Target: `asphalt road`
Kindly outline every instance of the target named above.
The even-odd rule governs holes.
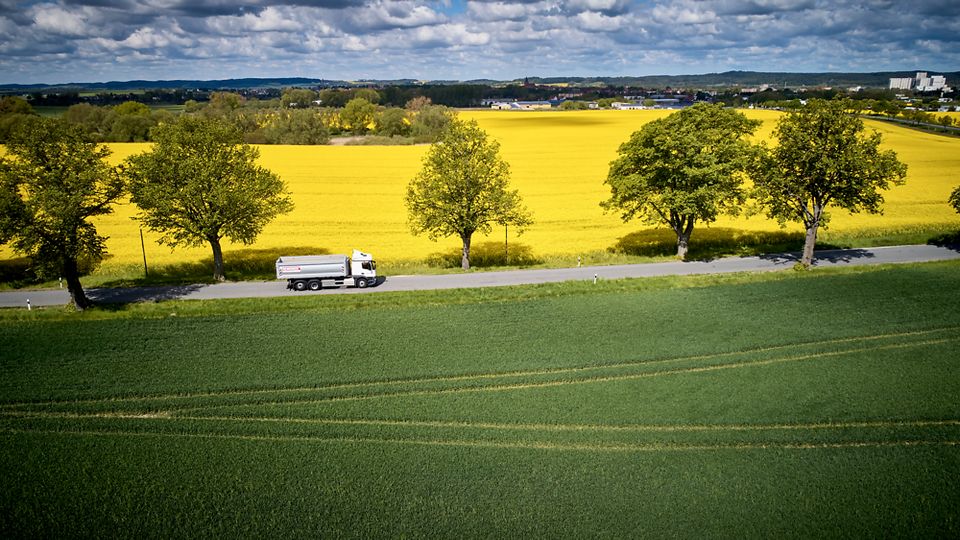
[[[351,294],[371,294],[380,292],[489,287],[556,282],[650,277],[654,276],[776,271],[792,268],[800,257],[795,253],[747,257],[730,257],[711,260],[555,269],[540,269],[416,276],[381,276],[376,285],[365,289],[346,288],[296,292],[286,289],[286,281],[250,282],[234,282],[217,284],[120,288],[99,288],[86,290],[88,296],[96,302],[111,303],[124,303],[144,301],[246,298],[304,295]],[[816,252],[815,266],[824,267],[921,262],[960,259],[960,247],[942,247],[926,245],[911,245],[864,249],[828,250]],[[26,308],[28,299],[32,307],[62,305],[70,301],[66,289],[4,292],[0,293],[0,308],[20,307]]]

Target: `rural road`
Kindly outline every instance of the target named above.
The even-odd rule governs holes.
[[[351,294],[369,294],[378,292],[488,287],[582,280],[649,277],[657,276],[772,271],[789,269],[797,262],[799,254],[789,253],[749,257],[729,257],[706,261],[693,261],[554,269],[538,269],[458,274],[380,277],[377,285],[364,289],[327,289],[317,292],[294,292],[287,289],[285,281],[251,282],[234,282],[221,284],[89,289],[86,294],[94,301],[108,303],[124,303],[142,301],[245,298],[304,295]],[[942,247],[927,245],[912,245],[863,249],[825,250],[816,253],[815,266],[822,267],[921,262],[960,259],[960,247]],[[0,308],[26,307],[28,299],[33,307],[66,304],[70,299],[65,289],[0,292]]]

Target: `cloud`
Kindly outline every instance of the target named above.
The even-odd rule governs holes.
[[[960,63],[960,3],[943,0],[537,0],[471,0],[466,2],[409,0],[0,0],[0,82],[59,82],[101,76],[116,79],[138,79],[153,74],[167,74],[163,78],[182,78],[190,72],[208,78],[289,74],[290,70],[344,79],[416,76],[422,78],[509,78],[525,75],[667,74],[741,69],[771,71],[955,69]]]
[[[446,17],[429,7],[419,2],[400,0],[392,1],[379,1],[368,4],[362,8],[351,10],[343,10],[339,13],[337,19],[341,21],[345,30],[357,33],[364,33],[387,30],[395,28],[416,28],[446,22]]]
[[[600,12],[590,11],[587,11],[576,14],[577,27],[590,32],[615,32],[625,27],[628,23],[624,17],[618,16],[608,16]]]
[[[534,14],[540,13],[544,11],[548,8],[548,4],[544,2],[528,3],[506,2],[497,1],[495,2],[471,2],[468,7],[468,12],[472,19],[484,22],[507,21],[519,21],[527,18]]]
[[[230,35],[241,35],[247,32],[295,32],[303,30],[304,22],[297,11],[288,9],[270,6],[257,13],[245,13],[239,16],[218,16],[207,18],[206,27],[214,33]]]
[[[33,7],[33,21],[36,31],[66,36],[82,36],[89,34],[90,26],[87,20],[90,16],[82,10],[68,10],[53,4],[40,4]]]

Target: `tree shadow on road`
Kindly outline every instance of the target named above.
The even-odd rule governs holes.
[[[726,256],[761,256],[773,253],[788,253],[802,250],[805,237],[803,232],[775,231],[749,231],[720,227],[702,227],[694,230],[690,240],[687,256],[687,260],[710,260]],[[607,251],[631,255],[649,257],[670,257],[676,254],[677,236],[672,230],[661,228],[636,231],[621,238]],[[817,248],[826,249],[838,249],[842,247],[821,242]]]
[[[957,251],[960,251],[960,230],[958,230],[953,232],[940,234],[931,238],[927,242],[928,245],[933,245],[950,249]]]
[[[505,249],[504,243],[493,241],[476,243],[471,246],[470,257],[470,267],[488,267],[507,266],[522,267],[542,264],[542,260],[534,255],[532,248],[528,245],[517,242],[510,242]],[[433,267],[446,268],[457,268],[461,266],[462,251],[459,247],[450,250],[431,254],[427,259],[427,264]]]
[[[224,271],[228,281],[271,280],[276,278],[275,262],[279,256],[322,255],[330,253],[329,249],[312,246],[287,246],[289,247],[249,248],[224,252]],[[115,287],[212,283],[213,261],[212,255],[201,260],[181,263],[153,266],[148,267],[149,276],[132,279],[120,279],[102,283],[100,287]]]
[[[109,310],[120,309],[121,305],[138,302],[157,302],[180,299],[204,286],[199,284],[185,284],[183,285],[175,285],[144,287],[122,288],[103,288],[91,289],[87,291],[87,296],[100,307]]]
[[[867,259],[876,257],[873,253],[868,250],[859,248],[851,249],[842,249],[828,248],[820,249],[819,244],[814,252],[814,257],[813,264],[815,265],[819,262],[828,262],[833,263],[850,262],[856,259]],[[799,263],[802,258],[802,251],[793,251],[791,252],[768,254],[759,256],[761,259],[778,263]]]

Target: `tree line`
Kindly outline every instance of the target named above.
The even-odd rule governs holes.
[[[265,101],[249,99],[238,93],[226,92],[213,92],[205,103],[187,99],[182,108],[182,112],[167,108],[154,109],[138,101],[128,101],[112,106],[100,106],[83,103],[71,105],[62,115],[63,121],[80,128],[87,138],[95,142],[147,142],[153,140],[152,130],[162,124],[174,121],[181,115],[223,120],[239,129],[244,142],[251,144],[327,144],[332,137],[352,135],[375,135],[377,144],[412,144],[433,142],[452,116],[452,109],[434,104],[429,98],[419,97],[408,101],[403,108],[379,106],[380,94],[372,89],[316,92],[310,89],[286,88],[280,99]],[[31,121],[38,116],[30,104],[22,98],[9,96],[0,99],[0,143],[6,141],[16,127]],[[331,105],[325,105],[324,97]]]
[[[109,148],[91,140],[80,127],[60,119],[38,118],[15,128],[7,142],[7,155],[0,157],[0,242],[29,257],[38,276],[51,278],[61,276],[66,281],[72,304],[80,311],[91,305],[79,280],[82,273],[93,270],[105,255],[105,237],[98,233],[90,218],[110,214],[126,195],[139,209],[136,219],[145,227],[161,235],[158,243],[174,246],[210,245],[214,257],[213,279],[224,280],[221,239],[251,245],[265,225],[277,216],[290,211],[294,207],[285,183],[275,174],[257,164],[258,149],[243,143],[241,131],[223,120],[184,116],[173,122],[162,123],[155,130],[155,143],[151,150],[127,158],[118,166],[108,165]]]
[[[214,255],[213,279],[224,280],[221,239],[251,245],[267,223],[294,207],[285,183],[275,174],[257,165],[258,150],[244,142],[243,132],[225,118],[185,115],[155,128],[153,149],[128,158],[116,168],[107,164],[108,148],[90,140],[81,128],[64,120],[40,119],[15,128],[7,144],[7,155],[0,158],[0,242],[31,258],[42,275],[64,277],[77,310],[90,306],[78,279],[85,268],[92,269],[105,255],[105,238],[98,234],[90,218],[110,213],[126,194],[139,209],[136,219],[160,236],[159,243],[175,246],[209,245]],[[880,133],[868,133],[846,100],[811,100],[804,108],[784,115],[775,128],[776,147],[746,140],[761,124],[721,105],[698,104],[644,125],[621,145],[605,179],[612,196],[600,204],[624,219],[671,227],[677,237],[677,256],[683,260],[697,224],[714,222],[720,214],[762,213],[782,223],[801,222],[807,231],[801,264],[812,264],[818,230],[828,225],[828,208],[835,207],[854,212],[880,213],[885,189],[904,182],[907,168],[892,150],[882,150]],[[462,240],[462,269],[469,269],[472,235],[489,232],[493,225],[511,225],[521,231],[535,222],[518,191],[509,187],[510,166],[500,157],[499,146],[476,123],[450,117],[425,156],[421,170],[409,182],[404,199],[411,233],[435,239],[453,236]],[[951,195],[948,202],[960,213],[960,186]]]

